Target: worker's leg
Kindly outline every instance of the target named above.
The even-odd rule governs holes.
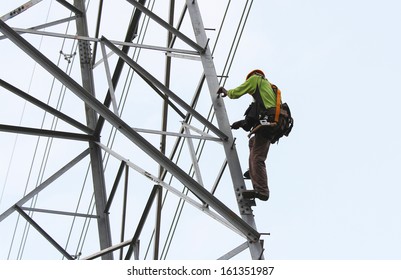
[[[249,155],[249,167],[250,175],[254,190],[258,192],[263,195],[269,195],[269,190],[267,181],[267,177],[266,166],[265,161],[266,161],[270,143],[265,137],[257,133],[249,141],[250,154]]]

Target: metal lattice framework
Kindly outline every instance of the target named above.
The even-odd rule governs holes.
[[[213,38],[208,37],[198,5],[213,7],[214,1],[169,1],[168,19],[164,20],[153,1],[137,0],[113,1],[113,6],[122,5],[122,10],[109,17],[110,9],[103,1],[97,1],[95,10],[83,0],[66,1],[58,0],[51,6],[58,11],[53,18],[29,28],[19,28],[11,26],[13,18],[23,18],[48,1],[30,1],[0,19],[2,59],[16,56],[17,78],[0,77],[1,99],[11,96],[32,110],[32,121],[30,125],[6,123],[0,120],[0,136],[15,136],[14,149],[22,149],[17,143],[26,142],[25,163],[32,154],[31,168],[25,173],[22,162],[16,179],[9,171],[7,187],[12,180],[16,192],[24,192],[0,213],[0,223],[3,239],[12,244],[8,250],[8,258],[22,258],[23,252],[26,258],[54,258],[79,259],[138,259],[142,258],[165,259],[171,247],[187,251],[198,242],[208,251],[216,246],[226,250],[219,258],[230,259],[248,248],[252,259],[263,259],[263,243],[255,224],[251,202],[243,199],[241,193],[246,188],[223,100],[215,94],[220,84],[224,83],[253,1],[241,2],[240,17],[235,15],[237,29],[221,52],[225,54],[225,64],[221,74],[217,74],[213,51],[219,51],[217,42],[228,24],[231,8],[231,0],[221,10],[218,28],[210,31]],[[30,87],[22,82],[25,69],[28,65],[41,66],[32,77]],[[177,4],[184,6],[176,20]],[[1,207],[8,192],[3,189]],[[46,41],[38,45],[38,38]],[[148,219],[152,212],[156,219]],[[26,16],[24,23],[31,24]],[[237,245],[226,251],[236,241]]]

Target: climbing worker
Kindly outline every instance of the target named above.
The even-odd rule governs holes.
[[[235,122],[231,126],[232,130],[242,128],[246,131],[250,131],[249,138],[249,171],[244,173],[244,179],[251,179],[253,190],[247,190],[242,193],[244,198],[252,199],[257,198],[266,202],[269,198],[269,191],[265,161],[269,150],[270,144],[275,142],[281,137],[280,133],[275,133],[279,123],[284,124],[280,121],[284,119],[281,115],[290,115],[289,110],[285,112],[281,106],[281,91],[267,80],[262,70],[257,69],[252,71],[248,74],[244,83],[233,89],[227,90],[223,87],[218,88],[217,93],[224,97],[228,96],[231,100],[239,98],[247,93],[251,95],[254,100],[245,112],[245,119]],[[292,121],[291,116],[289,116],[291,124],[285,123],[287,129],[283,134],[287,136],[292,127]],[[291,126],[288,131],[289,124]]]

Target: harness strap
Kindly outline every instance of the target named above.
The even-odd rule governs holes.
[[[253,96],[257,105],[261,110],[265,110],[266,116],[273,115],[274,115],[274,121],[270,122],[262,123],[262,121],[258,121],[261,122],[253,128],[250,132],[248,136],[249,137],[257,131],[261,129],[263,127],[273,127],[277,126],[279,121],[280,115],[285,116],[283,117],[288,117],[289,115],[287,111],[282,109],[281,106],[281,93],[280,89],[278,89],[276,85],[272,84],[271,85],[271,86],[273,90],[276,95],[276,106],[272,108],[266,109],[264,106],[263,100],[262,100],[259,89],[259,85],[256,86],[256,88],[255,92]],[[263,77],[261,77],[261,82],[263,79]]]
[[[266,110],[266,115],[269,116],[274,115],[275,117],[276,112],[279,111],[279,116],[281,115],[285,117],[288,117],[289,116],[288,111],[282,108],[281,107],[278,111],[277,108],[278,107],[273,107]]]
[[[279,119],[280,113],[281,97],[281,93],[280,89],[277,88],[277,86],[272,84],[272,86],[271,84],[273,90],[276,94],[276,103],[275,116],[274,121],[277,123]]]

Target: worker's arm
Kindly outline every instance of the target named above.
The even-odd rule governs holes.
[[[255,75],[253,76],[252,76],[239,86],[233,89],[227,91],[227,96],[231,99],[236,99],[242,96],[247,93],[252,94],[250,95],[254,94],[257,84],[258,80],[259,82],[259,77]]]
[[[222,98],[227,96],[231,99],[236,99],[247,93],[252,94],[250,95],[254,94],[257,84],[258,80],[258,76],[252,76],[242,84],[239,86],[235,88],[230,90],[226,90],[224,87],[220,87],[217,92],[217,94],[221,94]]]

